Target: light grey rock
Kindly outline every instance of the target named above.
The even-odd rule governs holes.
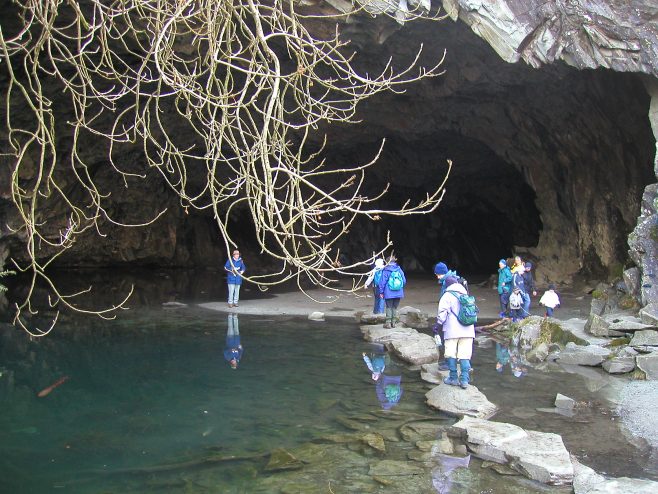
[[[635,369],[635,357],[621,357],[617,356],[603,362],[602,366],[605,371],[611,374],[621,374],[630,372]]]
[[[622,493],[635,494],[648,494],[658,492],[658,482],[641,479],[634,479],[625,477],[609,479],[599,474],[589,467],[581,464],[573,455],[571,458],[574,469],[574,477],[573,484],[574,494],[618,494]]]
[[[617,318],[607,317],[609,324],[609,332],[611,333],[615,331],[623,333],[645,330],[655,328],[653,325],[643,323],[640,318],[633,316],[622,316]],[[614,334],[610,334],[611,337]]]
[[[599,336],[608,336],[608,332],[610,324],[605,318],[599,315],[592,313],[588,318],[587,322],[585,326],[585,331],[592,335]]]
[[[359,314],[358,321],[362,324],[371,325],[383,324],[385,321],[385,314],[380,314],[367,313],[363,314]]]
[[[576,401],[571,398],[564,395],[557,393],[555,400],[555,407],[561,409],[571,410],[575,407]]]
[[[367,325],[361,326],[361,330],[366,341],[385,344],[397,339],[413,338],[418,334],[417,331],[411,328],[402,327],[398,327],[387,329],[379,325]]]
[[[541,325],[543,321],[543,318],[538,316],[530,316],[519,323],[520,334],[519,335],[519,344],[528,347],[533,347],[539,338],[541,333]]]
[[[651,303],[642,308],[639,313],[640,318],[643,323],[650,325],[654,327],[658,327],[658,303]]]
[[[430,363],[438,361],[438,355],[436,345],[434,339],[430,336],[426,334],[416,332],[414,336],[410,338],[400,339],[394,339],[388,344],[392,350],[398,357],[407,362],[417,365]]]
[[[561,366],[566,372],[579,375],[584,379],[584,384],[589,391],[594,392],[606,387],[610,383],[611,377],[604,373],[599,372],[598,370],[590,367],[577,365],[567,365],[561,364]]]
[[[499,423],[465,416],[461,421],[453,425],[449,431],[451,435],[463,438],[474,455],[486,460],[509,464],[511,468],[536,481],[552,485],[568,485],[572,483],[574,472],[570,457],[559,435],[534,431],[526,431],[519,427],[511,424]]]
[[[427,382],[434,384],[439,384],[443,383],[443,379],[448,376],[449,372],[447,371],[440,371],[438,368],[438,362],[429,364],[425,364],[421,366],[421,379]]]
[[[466,389],[462,389],[457,386],[452,386],[445,384],[440,384],[425,394],[427,404],[431,407],[453,416],[461,417],[464,416],[469,416],[481,418],[488,418],[494,415],[498,410],[497,406],[490,402],[475,386],[471,385]]]
[[[324,321],[325,314],[323,312],[315,311],[308,315],[308,319],[312,321]]]
[[[413,307],[406,306],[401,309],[397,312],[404,321],[407,326],[417,329],[428,328],[428,318],[427,313],[421,311]]]
[[[570,342],[560,354],[559,357],[559,361],[561,364],[572,365],[595,366],[599,365],[610,355],[611,351],[608,349],[596,345],[580,346]]]
[[[640,288],[640,281],[641,273],[637,267],[631,267],[633,268],[626,269],[623,273],[623,279],[628,291],[628,294],[635,298],[639,298]]]
[[[644,355],[638,355],[636,358],[636,364],[638,368],[642,370],[645,374],[648,380],[658,380],[658,352],[654,352]]]
[[[634,335],[629,344],[634,347],[643,346],[658,346],[658,331],[652,330],[639,330],[641,331],[636,331]]]

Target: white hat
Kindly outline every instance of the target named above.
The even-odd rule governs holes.
[[[380,258],[375,261],[375,267],[378,268],[383,268],[385,265],[384,260]]]

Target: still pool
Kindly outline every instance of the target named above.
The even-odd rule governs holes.
[[[357,326],[349,322],[312,323],[304,320],[230,316],[192,308],[175,311],[153,310],[135,312],[116,321],[74,320],[61,322],[51,336],[35,341],[8,325],[0,330],[0,404],[0,492],[23,493],[292,493],[393,492],[416,493],[505,493],[566,492],[570,489],[547,488],[520,477],[501,476],[473,458],[467,468],[452,464],[450,457],[431,455],[431,445],[454,420],[426,408],[423,395],[433,386],[421,381],[418,371],[388,358],[383,380],[374,382],[361,356],[378,350],[363,341]],[[607,468],[606,454],[578,435],[611,422],[598,412],[607,409],[596,393],[583,386],[579,375],[540,372],[528,367],[521,378],[496,371],[494,347],[476,350],[475,383],[503,409],[496,419],[565,434],[565,444],[580,444],[577,451],[593,468]],[[575,419],[536,410],[549,405],[557,390],[593,406]],[[623,473],[633,464],[640,477],[644,466],[631,460],[635,450],[615,427],[607,425],[605,430],[617,435]],[[236,369],[229,362],[228,345],[236,346],[241,343]],[[38,393],[64,377],[68,379],[41,398]]]

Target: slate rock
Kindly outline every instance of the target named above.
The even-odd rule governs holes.
[[[560,354],[558,360],[560,364],[572,365],[595,366],[601,365],[606,358],[610,355],[611,351],[607,348],[595,345],[579,346],[571,342],[569,342]]]
[[[571,398],[564,395],[557,393],[555,400],[555,407],[561,409],[571,410],[575,407],[576,401]]]
[[[652,330],[643,330],[639,331],[636,331],[634,335],[629,344],[629,345],[633,347],[644,346],[658,346],[658,331]]]
[[[490,402],[483,393],[478,390],[476,386],[469,385],[467,389],[462,389],[457,386],[452,386],[445,384],[441,384],[426,393],[426,401],[429,406],[448,414],[459,417],[465,416],[469,416],[481,418],[488,418],[494,415],[498,410],[497,406]]]
[[[648,380],[658,380],[658,352],[654,352],[644,355],[638,355],[636,358],[636,364],[638,368],[642,370],[645,374]]]

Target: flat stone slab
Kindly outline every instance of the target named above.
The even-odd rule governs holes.
[[[421,379],[427,382],[434,384],[442,384],[444,378],[448,376],[449,371],[440,371],[438,368],[438,362],[427,364],[421,365]]]
[[[561,437],[556,434],[525,430],[512,424],[499,423],[466,416],[462,420],[451,427],[449,433],[466,441],[468,449],[472,451],[474,455],[486,460],[508,465],[514,470],[536,481],[552,485],[569,485],[573,482],[574,470],[569,454],[564,445]]]
[[[439,356],[434,339],[430,336],[426,334],[415,332],[415,334],[403,339],[392,339],[388,344],[394,353],[400,358],[405,361],[416,365],[425,364],[438,361]]]
[[[425,394],[426,403],[431,407],[453,416],[462,417],[467,416],[476,417],[484,419],[491,417],[497,412],[498,407],[489,401],[484,394],[479,391],[475,386],[469,385],[467,389],[462,389],[457,386],[452,386],[445,384],[440,384]]]
[[[652,330],[641,330],[635,332],[633,337],[628,345],[635,347],[640,346],[658,346],[658,331]]]
[[[564,350],[559,354],[558,359],[561,364],[572,365],[595,366],[601,365],[611,353],[610,349],[595,345],[580,346],[570,342],[566,346]]]
[[[360,327],[366,341],[385,344],[397,339],[404,339],[409,337],[413,337],[419,333],[412,328],[398,327],[386,329],[381,325],[365,325]]]
[[[621,374],[630,372],[635,369],[635,358],[631,357],[614,357],[614,358],[604,361],[602,365],[603,369],[607,372],[611,374]]]

